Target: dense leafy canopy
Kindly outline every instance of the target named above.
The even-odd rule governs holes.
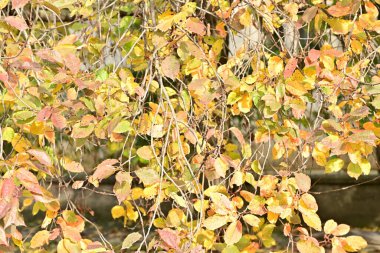
[[[345,170],[349,176],[355,178],[368,174],[374,165],[368,158],[374,153],[380,137],[380,79],[378,63],[380,23],[378,9],[379,1],[344,0],[338,1],[235,0],[179,1],[151,0],[51,0],[1,0],[0,37],[1,124],[0,167],[0,251],[27,250],[47,250],[52,245],[59,252],[165,251],[176,252],[240,252],[251,253],[276,246],[276,241],[272,235],[276,231],[289,241],[289,250],[320,253],[331,247],[334,252],[355,252],[366,247],[366,240],[357,236],[347,236],[350,226],[330,220],[323,223],[318,215],[318,205],[311,190],[310,170],[323,168],[327,174]],[[109,211],[116,222],[129,227],[119,245],[112,245],[89,217],[96,214],[80,209],[71,197],[73,193],[92,191],[100,196],[111,195],[119,202]],[[26,213],[43,214],[44,218],[29,235]],[[98,238],[86,238],[86,231],[97,229]],[[313,237],[313,231],[322,231],[325,235],[323,241]],[[105,191],[102,186],[111,183],[113,192]]]

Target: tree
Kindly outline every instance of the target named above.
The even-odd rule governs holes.
[[[277,245],[272,233],[276,231],[289,241],[289,252],[323,252],[329,247],[334,252],[355,252],[366,247],[366,241],[358,236],[347,236],[350,226],[329,220],[323,224],[318,215],[318,205],[311,191],[310,170],[324,169],[327,174],[345,170],[350,177],[356,178],[368,174],[374,165],[368,161],[379,143],[380,131],[379,111],[380,89],[378,62],[380,22],[378,18],[378,1],[345,0],[341,1],[208,0],[204,1],[122,0],[71,0],[65,1],[1,0],[1,65],[0,72],[1,89],[0,204],[0,251],[47,249],[60,252],[110,252],[122,249],[128,252],[150,252],[156,250],[175,252],[252,252]],[[70,191],[79,192],[94,191],[101,199],[104,194],[113,195],[118,202],[110,211],[114,219],[107,222],[121,222],[134,228],[133,232],[127,230],[119,245],[112,245],[86,211],[81,210],[72,199]],[[23,218],[27,212],[44,215],[37,229],[30,230],[30,223]],[[104,182],[113,183],[113,192],[107,192],[101,187]],[[98,238],[86,238],[86,231],[97,229]],[[325,235],[323,240],[315,239],[313,231],[322,231]],[[31,231],[32,236],[25,238],[26,231]]]

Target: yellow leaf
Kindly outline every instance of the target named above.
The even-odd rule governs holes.
[[[359,167],[360,165],[361,170],[364,175],[368,175],[369,174],[371,169],[371,165],[369,161],[366,159],[365,158],[361,158],[358,162]]]
[[[327,22],[330,26],[333,33],[337,34],[344,35],[351,31],[351,30],[353,26],[353,22],[348,20],[338,19],[328,19]]]
[[[351,47],[352,51],[356,54],[361,54],[363,49],[362,45],[363,44],[358,41],[359,40],[352,39],[351,42]]]
[[[37,248],[39,248],[49,243],[49,238],[50,234],[49,231],[45,230],[41,230],[43,231],[38,231],[32,238],[30,244],[31,242],[31,246],[30,247],[34,249]]]
[[[323,229],[326,234],[332,234],[332,232],[336,229],[338,225],[334,220],[331,219],[327,221],[326,222],[324,226],[324,229]]]
[[[227,224],[228,216],[216,215],[218,214],[211,216],[206,219],[203,224],[204,227],[209,230],[215,230]]]
[[[252,20],[251,15],[248,11],[249,10],[245,10],[245,11],[241,16],[240,14],[239,21],[244,27],[247,27],[251,25],[252,24]]]
[[[367,243],[365,239],[364,239],[360,236],[350,236],[344,239],[343,238],[344,243],[344,247],[343,245],[344,250],[348,251],[349,252],[356,252],[367,247]]]
[[[284,65],[283,61],[280,57],[276,56],[274,56],[270,58],[268,62],[268,74],[270,77],[274,77],[279,75],[284,69]]]
[[[296,244],[296,246],[299,252],[302,253],[321,253],[325,251],[323,250],[322,250],[320,246],[316,245],[317,244],[313,241],[309,240],[299,240]]]
[[[321,221],[319,217],[316,213],[312,212],[307,212],[309,213],[302,213],[302,216],[305,223],[312,228],[313,228],[318,231],[321,231],[322,229],[321,225]]]
[[[258,228],[260,224],[261,221],[259,220],[261,219],[256,216],[251,214],[247,214],[243,216],[243,220],[248,224],[253,227],[257,227]]]
[[[138,156],[146,160],[150,160],[150,159],[154,158],[154,154],[153,151],[152,151],[150,146],[142,146],[144,147],[140,147],[136,152]]]
[[[342,159],[338,158],[332,158],[326,163],[325,168],[325,172],[327,173],[331,173],[340,171],[343,167],[344,165],[344,161]]]
[[[114,206],[111,210],[111,212],[113,219],[115,219],[125,216],[125,210],[123,206],[118,205]]]
[[[226,230],[224,236],[224,240],[227,245],[232,245],[236,243],[241,239],[242,235],[242,225],[240,221],[235,221],[231,223]]]
[[[6,8],[5,7],[8,5],[9,1],[9,0],[0,0],[0,9]]]
[[[122,245],[122,249],[127,249],[129,248],[135,243],[142,238],[142,236],[141,234],[137,232],[132,232],[134,233],[130,233],[123,241]]]
[[[27,150],[31,147],[31,143],[25,138],[20,135],[21,134],[15,133],[13,138],[12,141],[12,145],[14,149],[18,152],[23,152]]]

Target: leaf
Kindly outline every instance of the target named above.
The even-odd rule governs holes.
[[[49,231],[45,230],[40,230],[42,231],[38,231],[32,238],[30,244],[31,242],[31,246],[30,246],[32,249],[39,248],[49,243],[49,239],[50,235]]]
[[[228,226],[226,230],[223,239],[224,237],[224,242],[228,245],[232,245],[236,243],[241,239],[242,235],[242,225],[240,221],[234,221]]]
[[[140,169],[135,171],[136,174],[139,179],[143,182],[144,186],[148,186],[159,182],[160,180],[160,176],[157,171],[151,168],[142,168]]]
[[[302,216],[305,223],[312,228],[313,228],[318,231],[320,231],[322,230],[321,221],[319,217],[316,213],[310,212],[306,212],[308,213],[302,213]]]
[[[155,157],[153,151],[152,151],[150,146],[143,146],[136,150],[137,155],[145,160],[150,160]]]
[[[357,164],[353,164],[355,163],[350,162],[347,168],[347,172],[349,176],[354,178],[357,179],[358,179],[361,174],[362,174],[362,170],[360,166]]]
[[[270,77],[274,77],[279,75],[283,70],[284,68],[283,64],[283,60],[279,57],[278,56],[274,56],[270,58],[269,57],[268,66],[268,73]]]
[[[296,246],[299,252],[302,253],[320,253],[325,251],[321,251],[321,248],[312,241],[310,240],[299,240],[296,244]]]
[[[326,222],[323,229],[326,234],[332,234],[335,229],[336,229],[338,225],[334,220],[331,219],[327,221]]]
[[[275,245],[276,243],[272,236],[275,225],[273,224],[266,224],[258,234],[259,237],[262,241],[265,247],[269,248],[270,247]]]
[[[77,139],[82,139],[88,137],[93,131],[95,127],[94,124],[90,124],[86,126],[81,126],[80,123],[76,123],[78,124],[74,124],[73,129],[71,135],[72,138]]]
[[[23,31],[29,28],[28,27],[28,26],[23,18],[16,16],[9,16],[4,18],[4,20],[11,26],[17,29],[18,30]]]
[[[345,224],[341,224],[336,227],[336,229],[331,233],[335,236],[343,236],[349,233],[350,230],[350,226]]]
[[[311,180],[309,176],[305,174],[301,173],[296,173],[295,176],[296,182],[299,189],[304,192],[308,192],[310,190],[311,186]]]
[[[96,186],[101,181],[109,177],[115,173],[117,169],[113,166],[120,161],[116,160],[118,159],[106,159],[97,166],[94,173],[89,179],[90,183],[94,184]]]
[[[179,73],[180,69],[180,63],[178,59],[174,55],[170,55],[163,60],[161,64],[162,73],[167,77],[171,78],[172,80],[176,80],[175,79]]]
[[[126,213],[126,212],[123,206],[117,205],[115,206],[111,209],[111,214],[114,220],[115,219],[120,218],[120,217],[124,217]]]
[[[79,173],[84,172],[84,169],[81,163],[73,161],[71,161],[67,163],[64,166],[64,168],[68,171],[75,173]]]
[[[51,167],[53,165],[50,157],[46,152],[42,150],[31,149],[26,152],[28,153],[38,160],[41,164],[47,166],[47,167]]]
[[[343,249],[349,252],[356,252],[361,250],[367,247],[367,243],[365,239],[364,239],[360,236],[348,236],[347,238],[343,239]]]
[[[197,18],[196,18],[191,17],[187,19],[186,24],[187,29],[193,33],[197,34],[201,36],[207,35],[206,34],[206,26]]]
[[[11,143],[13,138],[15,134],[14,130],[12,129],[14,128],[8,127],[4,127],[6,128],[2,128],[2,139],[10,143]]]
[[[342,159],[338,158],[332,158],[326,163],[325,168],[325,172],[327,173],[331,173],[340,171],[343,167],[344,165],[344,161]]]
[[[343,5],[342,2],[337,2],[336,4],[330,7],[326,10],[329,14],[335,17],[340,17],[345,16],[349,14],[351,14],[351,6],[349,5]]]
[[[211,230],[215,230],[227,224],[228,217],[227,216],[217,215],[218,214],[211,216],[206,219],[205,220],[203,225],[207,228],[205,229]]]
[[[289,78],[294,72],[297,67],[298,60],[296,59],[298,58],[290,58],[285,67],[284,74],[283,72],[284,78]]]
[[[127,249],[131,247],[131,246],[142,238],[142,236],[141,234],[137,232],[134,232],[130,234],[123,240],[122,247],[122,249]]]
[[[29,3],[30,0],[12,0],[12,7],[13,9],[20,8],[24,7],[27,3]]]
[[[17,178],[22,184],[26,189],[33,193],[42,195],[42,191],[37,179],[37,177],[32,173],[26,169],[25,168],[21,168],[17,170],[16,176]]]
[[[255,172],[260,175],[262,172],[262,168],[258,160],[254,160],[251,165],[251,169]]]
[[[158,233],[160,237],[170,248],[177,249],[179,248],[180,239],[176,231],[166,228],[165,228],[161,230],[158,230]]]
[[[258,228],[260,224],[260,218],[259,218],[256,216],[251,214],[247,214],[243,216],[243,220],[251,226],[253,227],[257,227]]]
[[[315,17],[318,10],[318,7],[317,6],[313,6],[305,10],[303,16],[302,15],[302,20],[306,23],[310,23],[311,20]]]
[[[10,0],[0,0],[0,10],[6,7],[8,4]]]
[[[328,19],[327,22],[330,26],[333,33],[341,35],[344,35],[348,33],[352,28],[353,24],[353,22],[349,20],[337,19]]]
[[[65,117],[59,113],[54,112],[51,116],[51,120],[53,124],[56,128],[61,129],[65,128],[67,126],[67,122]]]
[[[130,122],[126,120],[122,120],[122,122],[121,120],[113,130],[114,133],[124,133],[130,130],[131,129]]]

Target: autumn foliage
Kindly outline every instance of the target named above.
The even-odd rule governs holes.
[[[0,252],[112,252],[237,252],[252,253],[278,250],[282,252],[320,253],[331,248],[333,253],[356,252],[366,247],[367,243],[362,237],[349,235],[350,227],[332,220],[321,221],[316,200],[313,194],[310,172],[323,169],[326,174],[343,172],[354,178],[369,174],[374,165],[369,159],[375,152],[380,138],[379,13],[379,1],[344,0],[340,1],[234,0],[175,1],[159,0],[50,0],[0,0],[0,63],[1,104],[0,167]],[[103,231],[96,213],[79,207],[72,196],[93,191],[98,201],[111,196],[116,204],[105,211],[114,218],[105,222],[124,225],[125,231],[118,244],[109,242],[111,236]],[[88,231],[96,231],[96,236],[89,236]],[[43,219],[26,218],[33,216]]]

